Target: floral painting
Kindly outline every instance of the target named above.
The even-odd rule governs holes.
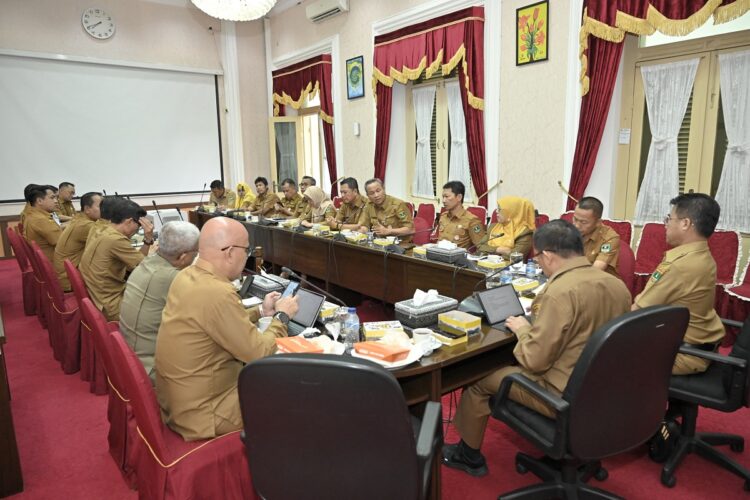
[[[548,36],[549,32],[548,17],[548,0],[539,2],[516,10],[516,17],[517,21],[516,28],[516,65],[523,65],[541,61],[548,59]]]
[[[346,61],[347,89],[347,96],[349,100],[362,97],[364,96],[364,79],[363,56],[359,56]]]

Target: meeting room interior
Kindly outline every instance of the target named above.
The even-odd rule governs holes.
[[[750,0],[1,0],[0,13],[0,497],[23,499],[508,499],[583,498],[676,499],[743,498],[750,490],[750,454],[744,451],[750,421]]]

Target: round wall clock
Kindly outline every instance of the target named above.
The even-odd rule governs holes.
[[[115,31],[115,23],[112,17],[103,10],[98,8],[89,8],[84,10],[81,19],[83,27],[89,35],[97,39],[106,39],[111,37]]]

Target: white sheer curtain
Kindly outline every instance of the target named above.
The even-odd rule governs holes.
[[[654,221],[661,221],[670,209],[669,200],[679,195],[679,183],[677,137],[692,90],[699,58],[689,60],[641,67],[649,121],[652,135],[644,177],[637,198],[635,216],[636,225]]]
[[[436,85],[415,88],[412,92],[417,136],[415,168],[412,189],[412,195],[433,198],[435,195],[432,177],[431,152],[430,138],[432,123],[432,118],[435,101]]]
[[[466,134],[465,121],[458,81],[452,81],[445,84],[448,104],[449,121],[451,136],[451,147],[449,161],[449,180],[459,180],[466,186],[466,195],[463,201],[470,201],[472,197],[471,194],[471,179],[470,175],[468,151],[466,141]]]
[[[718,226],[722,228],[750,232],[750,85],[750,50],[719,55],[721,94],[723,112],[728,142],[721,177],[715,200],[720,204],[721,212]]]
[[[274,122],[276,143],[277,172],[279,184],[288,177],[298,182],[297,175],[296,127],[295,122]]]

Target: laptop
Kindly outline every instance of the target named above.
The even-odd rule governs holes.
[[[476,294],[489,324],[494,328],[507,331],[505,323],[508,317],[515,316],[523,316],[531,323],[531,318],[525,314],[525,311],[512,284],[508,284],[481,291]]]
[[[298,301],[299,308],[296,314],[290,321],[288,325],[288,336],[295,336],[301,334],[306,328],[314,326],[319,315],[321,307],[326,298],[322,295],[301,288],[297,290],[296,296]]]

